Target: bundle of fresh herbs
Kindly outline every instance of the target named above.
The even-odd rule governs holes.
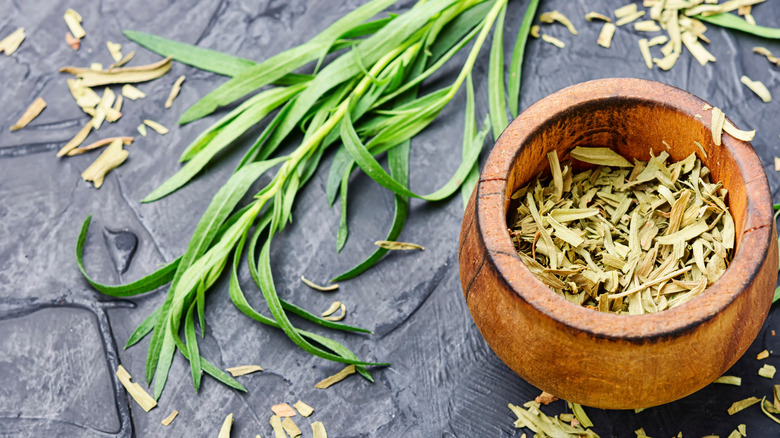
[[[125,31],[126,37],[159,54],[202,69],[232,77],[185,112],[179,123],[188,123],[256,92],[200,135],[182,154],[183,168],[144,199],[144,203],[160,199],[185,185],[219,153],[252,127],[275,112],[255,143],[248,149],[235,172],[214,197],[196,228],[184,255],[152,274],[123,287],[102,285],[89,278],[83,266],[82,254],[90,219],[85,220],[77,245],[77,260],[83,276],[98,290],[109,295],[126,297],[150,291],[171,282],[165,302],[137,328],[126,344],[129,348],[151,332],[145,379],[154,382],[154,398],[160,397],[176,350],[189,360],[195,388],[199,388],[202,371],[236,389],[245,390],[235,379],[210,363],[199,354],[196,323],[204,336],[205,294],[226,270],[230,273],[230,297],[243,313],[259,322],[282,329],[292,341],[307,352],[329,360],[355,365],[358,372],[371,381],[366,366],[386,364],[362,361],[343,345],[329,338],[294,327],[288,316],[288,312],[330,329],[360,332],[367,330],[324,319],[278,297],[271,272],[270,249],[274,236],[290,221],[296,194],[316,171],[325,150],[340,143],[329,172],[326,192],[331,206],[340,192],[342,216],[337,238],[339,251],[347,239],[346,213],[348,180],[357,165],[379,184],[395,192],[395,216],[386,240],[396,240],[406,220],[409,196],[432,201],[448,198],[462,185],[464,196],[469,195],[477,177],[477,161],[488,129],[477,130],[471,71],[492,28],[496,25],[490,57],[490,97],[494,135],[498,135],[507,123],[503,76],[503,22],[508,0],[422,0],[405,13],[369,21],[396,0],[373,0],[341,18],[310,41],[258,63],[139,32]],[[465,83],[468,92],[462,163],[442,189],[420,196],[408,188],[410,140],[434,120]],[[418,86],[473,40],[468,56],[452,84],[418,97]],[[531,1],[516,42],[509,78],[510,106],[516,115],[524,44],[538,1]],[[245,245],[251,276],[264,297],[273,317],[266,317],[250,306],[239,284],[237,270]],[[246,206],[237,206],[254,181],[275,168],[275,177]],[[376,263],[388,250],[380,247],[370,257],[335,280],[351,279]],[[300,145],[288,155],[273,155],[299,125],[306,132]],[[386,152],[390,173],[386,172],[374,157]],[[316,62],[313,74],[300,74],[295,71]]]

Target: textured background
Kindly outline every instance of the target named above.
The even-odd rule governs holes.
[[[147,117],[173,128],[166,137],[152,133],[129,146],[130,158],[97,191],[78,177],[97,154],[59,159],[54,154],[87,120],[71,99],[59,66],[112,63],[104,41],[122,42],[124,52],[139,50],[131,66],[160,59],[122,38],[121,29],[138,29],[259,61],[305,41],[362,1],[197,1],[90,0],[50,1],[0,0],[0,37],[24,25],[29,37],[12,57],[0,56],[0,337],[0,436],[214,436],[228,412],[236,417],[233,436],[270,436],[270,405],[303,399],[317,410],[312,418],[297,422],[308,435],[310,421],[322,420],[332,437],[432,437],[521,436],[506,405],[531,400],[538,392],[503,365],[485,344],[469,316],[460,290],[455,249],[463,209],[459,197],[439,203],[412,201],[411,216],[401,239],[426,246],[424,253],[392,254],[360,278],[344,283],[337,294],[317,294],[299,283],[301,273],[320,284],[364,258],[391,224],[392,196],[360,173],[353,177],[350,190],[350,240],[340,256],[334,252],[339,209],[328,208],[325,199],[325,170],[333,156],[327,155],[320,172],[299,195],[293,223],[275,242],[271,260],[280,295],[317,312],[337,297],[349,305],[348,322],[375,330],[375,336],[333,334],[363,358],[391,361],[393,366],[375,371],[376,384],[354,376],[327,390],[314,390],[314,383],[342,368],[297,349],[281,332],[254,323],[230,304],[225,281],[218,283],[207,300],[207,336],[201,343],[202,354],[221,367],[258,363],[267,371],[240,378],[249,393],[239,394],[205,377],[200,393],[194,393],[187,363],[178,355],[159,407],[146,414],[120,390],[112,372],[120,362],[136,377],[142,377],[148,339],[126,351],[120,350],[132,331],[164,298],[164,289],[132,300],[112,300],[90,289],[76,269],[73,252],[81,222],[89,214],[95,215],[86,248],[86,266],[97,280],[115,284],[137,279],[180,254],[208,201],[231,172],[250,136],[184,189],[156,203],[141,205],[139,200],[176,171],[178,155],[215,117],[176,128],[177,117],[189,106],[226,79],[175,63],[169,75],[138,87],[150,96],[137,102],[126,101],[120,122],[106,125],[90,140],[115,135],[135,135],[135,126]],[[603,77],[637,77],[657,80],[685,89],[722,108],[742,128],[759,130],[753,145],[763,159],[773,191],[780,182],[771,160],[779,151],[778,103],[764,104],[738,82],[742,73],[762,81],[780,98],[778,69],[750,51],[761,44],[780,54],[780,44],[712,27],[708,33],[717,63],[702,67],[686,52],[671,72],[646,69],[637,48],[638,34],[629,26],[619,29],[609,51],[594,44],[601,26],[581,18],[589,11],[609,12],[624,2],[543,0],[539,12],[557,9],[572,18],[581,35],[574,37],[558,24],[544,30],[568,43],[563,50],[534,39],[528,45],[521,102],[523,108],[552,92],[575,83]],[[628,437],[640,426],[652,437],[725,435],[744,422],[751,437],[776,436],[779,426],[762,415],[757,405],[730,418],[725,411],[734,400],[771,394],[772,381],[757,376],[756,353],[766,348],[780,353],[780,338],[768,333],[780,328],[774,308],[756,342],[729,373],[743,377],[743,386],[712,385],[680,401],[639,413],[587,409],[601,436]],[[413,140],[411,186],[419,193],[429,193],[447,180],[459,163],[465,92],[461,92],[435,124]],[[77,53],[65,45],[62,15],[69,6],[82,13],[87,36]],[[29,127],[12,134],[7,130],[36,96],[43,96],[50,106]],[[487,110],[487,50],[483,50],[474,73],[480,115]],[[511,0],[507,17],[506,54],[510,52],[527,1]],[[759,24],[780,26],[778,0],[769,0],[754,11]],[[113,260],[124,255],[120,242],[137,237],[138,247],[126,273],[120,275]],[[170,111],[162,107],[172,82],[181,74],[188,75],[181,94]],[[264,304],[243,266],[241,274],[250,302],[260,309]],[[428,88],[451,82],[464,56],[460,56]],[[168,429],[159,424],[174,408],[181,414]],[[560,401],[545,410],[558,414],[566,407]],[[780,364],[775,353],[763,363]]]

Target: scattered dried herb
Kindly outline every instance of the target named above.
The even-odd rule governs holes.
[[[185,79],[185,75],[181,75],[174,83],[171,90],[169,95],[165,103],[165,108],[170,108],[172,105],[174,100],[178,95],[181,89],[181,86]]]
[[[68,67],[61,68],[60,72],[72,74],[82,80],[84,86],[90,87],[113,84],[120,84],[144,82],[159,78],[170,70],[171,66],[171,58],[167,58],[155,63],[141,66],[103,70],[94,70],[90,68]]]
[[[586,20],[588,21],[601,20],[607,22],[611,22],[612,20],[608,16],[598,13],[594,12],[590,12],[585,15]]]
[[[771,102],[772,98],[770,91],[767,88],[761,81],[756,80],[752,80],[744,75],[740,77],[740,82],[750,89],[752,91],[765,103]]]
[[[541,412],[539,403],[533,402],[527,402],[522,407],[511,404],[507,405],[518,418],[513,425],[517,428],[528,428],[534,432],[540,437],[571,438],[598,438],[597,434],[591,430],[586,428],[591,426],[584,426],[575,418],[568,424],[561,419],[565,414],[551,417]]]
[[[319,291],[328,292],[338,290],[339,286],[338,284],[334,284],[327,286],[321,286],[314,283],[307,279],[301,274],[301,279],[304,284],[311,288]]]
[[[130,145],[134,141],[134,137],[124,136],[126,137],[111,137],[96,141],[88,145],[83,147],[79,147],[71,150],[66,153],[67,156],[72,156],[79,155],[84,153],[104,146],[109,145],[116,140],[121,140],[124,145]]]
[[[115,139],[104,151],[81,175],[82,179],[93,182],[95,188],[100,188],[107,173],[121,164],[127,159],[129,153],[122,148],[123,142],[121,139]]]
[[[137,128],[137,130],[141,136],[146,137],[147,135],[147,130],[146,125],[142,123]]]
[[[743,380],[739,377],[735,376],[724,375],[716,379],[713,383],[727,384],[737,386],[741,386],[741,381]]]
[[[157,401],[144,391],[144,389],[137,383],[131,382],[131,376],[123,366],[119,364],[116,374],[118,378],[129,394],[141,407],[144,411],[148,412],[157,405]]]
[[[648,39],[642,38],[638,42],[640,49],[641,54],[643,58],[648,69],[652,69],[653,65],[652,56],[650,52],[650,48]]]
[[[546,34],[542,34],[541,37],[542,40],[555,46],[559,48],[563,48],[565,47],[565,43],[559,39],[552,36]]]
[[[44,99],[38,96],[33,102],[25,111],[16,123],[10,127],[10,131],[15,131],[23,128],[26,126],[42,112],[46,107],[46,103]]]
[[[72,9],[67,9],[64,15],[64,19],[73,37],[78,39],[82,39],[87,35],[81,24],[82,22],[82,18],[79,13]]]
[[[733,415],[738,412],[747,408],[757,403],[761,402],[761,399],[754,397],[750,397],[739,401],[734,402],[728,410],[729,415]]]
[[[711,130],[714,144],[718,146],[722,145],[722,136],[723,128],[725,120],[725,115],[722,110],[714,106],[711,111]]]
[[[162,426],[169,426],[177,416],[178,414],[178,410],[174,410],[170,415],[161,421]]]
[[[121,48],[121,44],[112,42],[107,40],[106,45],[111,56],[114,62],[118,62],[122,59]]]
[[[256,372],[263,371],[263,368],[257,365],[245,365],[241,366],[227,368],[226,371],[230,373],[233,377],[237,377],[245,375]]]
[[[218,438],[230,438],[231,431],[233,422],[233,413],[228,414],[223,423],[218,434]]]
[[[305,403],[299,400],[293,405],[299,414],[304,417],[309,417],[315,411],[312,407]]]
[[[424,250],[425,248],[420,245],[412,243],[405,242],[391,241],[377,241],[373,243],[378,247],[390,250]]]
[[[281,421],[281,425],[290,438],[299,438],[302,434],[301,430],[297,426],[288,416]]]
[[[726,206],[726,192],[719,183],[709,183],[709,171],[694,154],[677,163],[667,163],[668,153],[664,151],[647,162],[636,160],[634,165],[610,149],[577,147],[569,153],[574,160],[599,167],[577,172],[574,162],[559,163],[555,150],[548,154],[552,179],[538,178],[518,190],[511,196],[520,202],[509,219],[510,235],[521,258],[532,273],[551,289],[571,302],[599,311],[632,314],[653,313],[678,306],[696,297],[723,274],[730,259],[735,239],[734,223]]]
[[[539,20],[543,23],[551,24],[552,23],[557,22],[563,25],[568,29],[570,33],[574,35],[579,35],[576,29],[568,18],[557,10],[553,11],[544,13],[539,16]]]
[[[777,65],[780,66],[780,58],[776,57],[770,50],[764,47],[754,47],[753,52],[761,55],[766,57],[769,62]]]
[[[558,398],[544,391],[541,394],[534,399],[535,402],[543,405],[547,405],[557,400],[558,400]]]
[[[757,360],[761,360],[765,359],[769,357],[769,352],[768,350],[764,350],[757,354],[756,358]]]
[[[144,119],[143,122],[144,124],[158,133],[158,134],[163,135],[167,134],[169,132],[168,128],[167,128],[161,124],[155,121],[147,119]]]
[[[26,36],[25,31],[23,27],[21,27],[0,41],[0,52],[4,52],[6,56],[12,55],[18,48],[24,40]]]
[[[776,368],[774,366],[767,364],[765,364],[759,369],[758,374],[759,376],[771,379],[773,378],[776,372]]]
[[[660,31],[661,27],[658,26],[655,21],[651,20],[646,20],[634,23],[634,30],[642,32],[653,32]]]
[[[768,403],[764,397],[761,401],[761,409],[764,414],[771,419],[777,423],[780,424],[780,419],[771,414],[767,408]]]
[[[331,376],[324,379],[316,384],[314,388],[322,389],[326,389],[334,384],[339,382],[348,376],[356,372],[355,365],[349,365],[337,373]]]
[[[319,421],[314,421],[311,425],[313,436],[313,438],[327,438],[327,434],[325,429],[323,423]]]
[[[599,45],[605,48],[610,48],[611,44],[616,28],[616,26],[610,22],[605,22],[603,25],[597,41],[598,45]]]
[[[123,96],[132,100],[136,100],[140,98],[145,98],[146,94],[130,84],[125,84],[122,88],[122,94]]]
[[[58,151],[57,157],[61,157],[65,155],[72,150],[79,146],[87,137],[91,131],[93,126],[92,121],[88,121],[84,126],[71,140]]]
[[[77,38],[74,37],[70,32],[66,32],[65,37],[66,44],[73,49],[73,50],[78,51],[80,47],[81,39]]]
[[[276,415],[281,418],[282,417],[292,417],[297,415],[296,411],[287,403],[281,403],[283,404],[278,404],[271,407],[271,409],[274,413]]]

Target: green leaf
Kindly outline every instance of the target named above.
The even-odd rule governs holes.
[[[341,182],[340,189],[341,204],[340,207],[340,220],[337,235],[337,252],[341,252],[346,243],[348,236],[347,208],[348,206],[348,185],[351,172],[351,167],[344,172]]]
[[[342,141],[352,157],[365,173],[381,185],[398,194],[411,197],[415,197],[431,201],[438,201],[446,198],[453,194],[462,183],[465,177],[473,166],[479,155],[479,149],[474,148],[468,157],[462,161],[452,178],[440,189],[428,195],[419,195],[407,189],[404,185],[393,178],[386,172],[362,143],[354,129],[348,113],[342,122],[341,129]]]
[[[76,260],[80,271],[85,280],[94,288],[103,294],[115,297],[128,297],[152,291],[170,282],[173,278],[181,258],[172,261],[153,273],[140,279],[128,284],[116,286],[112,286],[99,283],[93,280],[86,272],[83,262],[83,249],[88,232],[91,219],[91,215],[84,220],[79,236],[77,240],[76,251]]]
[[[697,15],[694,18],[722,27],[740,31],[769,39],[780,39],[780,28],[773,28],[756,25],[752,25],[743,19],[731,13],[723,13],[721,14],[713,15],[709,16]]]
[[[390,5],[394,4],[396,0],[372,0],[344,16],[308,42],[274,56],[257,65],[242,71],[227,82],[205,96],[183,114],[179,122],[184,124],[208,115],[219,107],[226,105],[290,73],[306,64],[323,56],[340,35],[379,13]],[[314,103],[309,101],[307,107]],[[388,29],[384,26],[380,31]]]
[[[472,147],[477,147],[481,150],[485,137],[479,138],[477,131],[477,126],[475,106],[474,85],[470,74],[467,80],[467,100],[465,112],[462,155],[463,159],[465,159]],[[479,174],[478,163],[475,163],[469,172],[461,188],[461,194],[464,210],[466,207],[472,192],[479,178]]]
[[[484,1],[474,6],[461,13],[444,27],[430,48],[431,55],[429,59],[429,64],[435,63],[446,53],[483,21],[490,10],[492,6],[491,2]]]
[[[388,150],[388,163],[392,177],[406,186],[408,183],[409,161],[409,154],[411,142],[408,140],[396,147]],[[407,217],[409,205],[408,197],[396,194],[394,197],[394,215],[392,224],[385,240],[394,241],[399,237],[404,226]],[[389,250],[384,248],[377,248],[371,255],[351,269],[334,278],[332,282],[347,280],[355,277],[364,272],[378,262]]]
[[[539,4],[539,0],[531,0],[524,15],[515,43],[510,65],[508,85],[508,92],[509,98],[508,103],[510,111],[513,117],[517,117],[519,113],[519,99],[521,87],[522,67],[525,54],[524,54],[530,29]]]
[[[124,347],[125,350],[138,342],[150,332],[151,332],[158,320],[160,316],[162,309],[161,307],[157,307],[154,312],[141,323],[131,335]]]
[[[197,336],[195,331],[193,314],[195,313],[195,304],[192,304],[186,313],[185,330],[186,347],[189,354],[193,382],[196,392],[199,389],[201,380],[201,366],[199,350],[197,342]]]
[[[272,111],[302,90],[305,84],[284,88],[276,88],[260,93],[265,97],[256,104],[248,107],[225,126],[211,139],[206,146],[193,157],[175,174],[142,200],[142,202],[152,202],[168,195],[181,187],[191,180],[202,169],[206,166],[215,155],[230,144],[247,130],[256,124]]]
[[[170,57],[177,61],[193,66],[200,69],[228,76],[234,76],[257,64],[250,60],[176,41],[148,33],[131,30],[126,30],[122,33],[129,39],[150,50],[164,57]]]
[[[505,5],[501,10],[496,21],[490,53],[489,66],[489,77],[488,90],[489,104],[492,126],[493,139],[497,140],[508,124],[506,112],[506,105],[504,79],[503,33],[506,9]]]

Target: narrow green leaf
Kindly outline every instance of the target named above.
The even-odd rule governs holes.
[[[408,140],[396,147],[388,150],[388,163],[392,177],[406,186],[408,185],[409,159],[409,154],[411,142]],[[399,237],[404,226],[407,217],[409,204],[408,197],[402,195],[394,194],[394,215],[392,224],[385,240],[394,241]],[[351,269],[334,278],[333,282],[346,280],[353,278],[362,273],[377,263],[389,250],[384,248],[378,247],[371,255]]]
[[[150,332],[151,332],[158,320],[160,316],[162,308],[161,307],[157,307],[154,312],[141,323],[131,335],[124,347],[125,350],[138,342]]]
[[[227,82],[205,96],[183,114],[179,122],[184,124],[210,114],[219,107],[226,105],[276,80],[306,64],[323,56],[340,35],[379,13],[397,0],[372,0],[344,16],[308,42],[274,56],[257,65],[242,71]],[[384,26],[380,31],[388,29]],[[313,103],[309,101],[307,108]]]
[[[505,96],[504,73],[503,35],[506,7],[505,5],[501,10],[496,21],[490,53],[488,77],[489,75],[488,90],[489,104],[492,126],[493,139],[497,140],[508,124],[506,112],[507,108]]]
[[[204,70],[228,76],[234,76],[251,67],[257,64],[250,60],[176,41],[148,33],[126,29],[123,34],[132,41],[164,57],[170,57],[179,62]]]
[[[468,9],[460,14],[443,28],[430,48],[431,55],[429,59],[429,65],[438,62],[441,57],[446,53],[484,20],[493,5],[489,1],[484,1]]]
[[[518,33],[513,50],[509,73],[508,88],[508,92],[509,98],[508,103],[510,112],[513,117],[517,117],[519,113],[519,99],[521,87],[522,69],[525,49],[532,24],[539,4],[539,0],[531,0],[526,10],[520,27]]]
[[[341,252],[341,251],[345,245],[348,238],[348,223],[347,219],[348,197],[348,185],[351,172],[351,168],[345,171],[341,181],[340,190],[340,220],[337,235],[337,252]]]
[[[201,381],[201,366],[199,350],[197,342],[197,336],[195,331],[194,322],[195,304],[191,305],[186,313],[185,330],[185,337],[187,350],[189,354],[192,378],[196,393],[199,388]]]
[[[172,280],[181,258],[172,261],[153,273],[140,279],[128,284],[116,286],[112,286],[99,283],[93,280],[86,272],[83,262],[83,249],[88,232],[91,219],[91,215],[84,220],[79,236],[77,240],[76,251],[76,260],[80,271],[85,280],[94,288],[103,294],[116,297],[128,297],[152,291],[168,283]]]
[[[411,197],[415,197],[431,201],[438,201],[446,198],[453,194],[460,186],[479,156],[479,149],[473,148],[467,159],[463,160],[453,176],[442,188],[428,195],[419,195],[409,190],[402,184],[393,178],[386,172],[362,143],[354,129],[348,113],[341,124],[342,139],[351,156],[364,172],[381,185],[396,193]]]
[[[141,202],[152,202],[168,195],[183,186],[205,167],[216,154],[226,147],[247,130],[256,124],[272,111],[296,94],[306,85],[302,84],[297,86],[282,88],[275,88],[261,93],[265,97],[255,105],[250,106],[242,112],[223,129],[218,132],[208,144],[186,163],[177,173],[167,180],[145,198]]]
[[[743,19],[731,13],[724,13],[710,16],[696,15],[695,18],[715,25],[740,31],[769,39],[780,39],[780,28],[773,28],[756,25],[752,25]]]

